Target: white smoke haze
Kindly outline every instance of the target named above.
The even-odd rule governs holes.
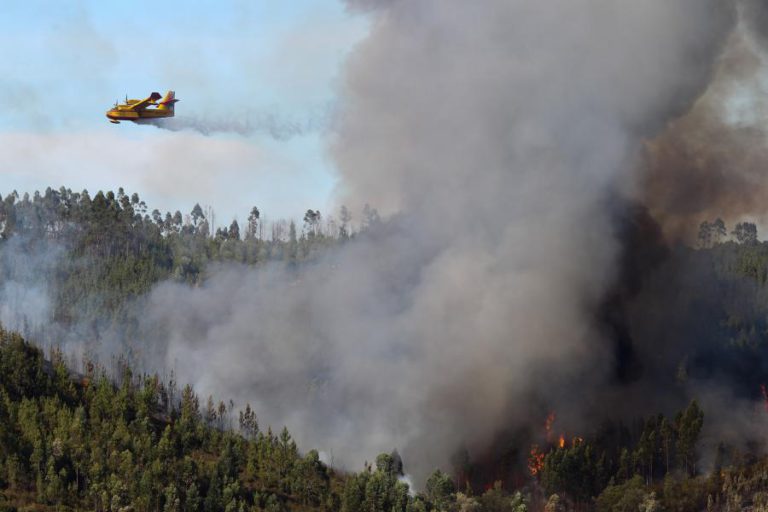
[[[29,335],[29,329],[48,324],[53,316],[49,295],[49,288],[44,276],[58,264],[58,258],[63,252],[63,248],[55,244],[46,244],[44,248],[29,250],[25,247],[29,241],[21,237],[14,237],[4,242],[0,251],[0,326]]]
[[[711,471],[714,467],[718,444],[722,443],[727,446],[743,447],[746,439],[753,443],[755,439],[763,445],[764,433],[768,425],[768,412],[763,401],[756,402],[738,396],[722,386],[716,386],[709,382],[693,382],[699,402],[705,412],[705,420],[702,436],[701,458],[700,462],[701,468],[705,471]],[[706,411],[722,411],[724,414],[706,414]]]
[[[559,0],[543,3],[518,0],[461,1],[427,0],[420,2],[350,2],[350,8],[374,8],[372,32],[348,59],[331,149],[340,174],[340,200],[354,209],[369,201],[390,217],[385,226],[292,275],[276,266],[257,271],[235,266],[220,268],[198,289],[164,283],[153,292],[145,321],[168,343],[166,362],[203,395],[210,393],[253,404],[263,424],[286,424],[302,444],[337,454],[342,464],[356,465],[396,446],[404,456],[406,468],[419,482],[436,466],[446,467],[454,449],[462,445],[480,451],[505,427],[530,424],[528,400],[532,395],[556,404],[574,403],[574,390],[559,387],[580,380],[584,396],[605,380],[612,356],[594,324],[594,310],[614,277],[618,249],[611,198],[631,191],[633,162],[643,135],[651,134],[673,116],[683,113],[707,84],[713,61],[734,21],[733,5],[719,0],[618,0]]]

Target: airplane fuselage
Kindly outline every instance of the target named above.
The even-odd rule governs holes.
[[[143,120],[150,120],[174,117],[174,104],[178,101],[175,97],[175,91],[168,91],[161,101],[161,95],[157,92],[152,92],[150,96],[142,100],[134,99],[126,99],[125,104],[119,104],[115,103],[115,106],[106,112],[106,116],[112,124],[119,124],[119,121],[130,121],[137,122]],[[151,106],[155,108],[148,108]]]
[[[148,109],[137,111],[126,109],[121,109],[121,105],[106,112],[106,117],[111,121],[135,121],[139,119],[153,119],[173,117],[174,113],[173,110]]]

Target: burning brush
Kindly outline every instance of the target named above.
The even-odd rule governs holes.
[[[543,470],[545,461],[546,454],[553,449],[566,449],[568,444],[565,434],[561,433],[555,442],[552,435],[553,429],[553,425],[556,417],[555,412],[550,412],[547,416],[544,424],[545,438],[548,446],[545,452],[538,444],[532,444],[529,454],[528,463],[528,469],[531,475],[535,477]],[[578,436],[571,437],[570,447],[575,447],[579,445],[583,442],[583,438]],[[768,407],[768,401],[766,406]]]

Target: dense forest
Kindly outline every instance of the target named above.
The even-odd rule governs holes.
[[[201,399],[186,383],[136,369],[128,351],[107,369],[103,361],[85,358],[76,365],[56,345],[43,326],[27,326],[6,310],[0,337],[0,510],[191,511],[285,511],[404,512],[409,511],[494,512],[538,510],[662,511],[768,509],[768,460],[759,453],[721,442],[705,448],[701,442],[702,429],[711,413],[693,399],[674,414],[660,413],[630,421],[618,418],[571,438],[548,438],[526,448],[504,478],[478,481],[476,463],[459,457],[454,467],[435,469],[422,490],[411,489],[407,477],[407,454],[383,453],[357,473],[335,467],[311,447],[298,447],[287,429],[264,426],[249,405],[238,409],[225,397]],[[28,195],[8,194],[0,203],[0,276],[2,282],[45,283],[51,306],[50,320],[58,329],[90,327],[95,330],[125,321],[130,305],[163,279],[201,285],[211,264],[226,262],[255,265],[271,262],[295,269],[364,236],[373,236],[381,222],[374,208],[365,207],[354,230],[352,214],[344,207],[335,219],[310,208],[300,224],[283,220],[266,224],[256,206],[249,213],[247,224],[211,229],[212,214],[195,204],[189,214],[151,212],[137,194],[73,192],[64,188]],[[740,223],[730,232],[720,219],[701,224],[696,248],[679,245],[669,249],[668,267],[695,269],[695,279],[676,281],[674,304],[685,303],[697,322],[697,345],[688,345],[668,377],[672,381],[716,376],[732,384],[742,396],[757,400],[768,379],[766,348],[768,337],[768,243],[759,242],[755,224]],[[670,282],[662,268],[656,281]]]
[[[258,207],[252,208],[243,227],[234,219],[228,227],[211,228],[212,211],[205,212],[197,203],[186,216],[179,212],[162,214],[157,210],[150,211],[136,193],[129,195],[122,190],[96,193],[92,198],[86,190],[79,193],[63,188],[56,190],[49,188],[42,194],[8,194],[0,203],[0,238],[6,245],[2,255],[5,280],[13,280],[20,273],[29,272],[28,261],[21,265],[10,259],[40,256],[34,260],[36,279],[47,281],[55,292],[54,320],[70,323],[83,317],[97,318],[116,314],[125,303],[149,290],[158,281],[169,278],[195,284],[202,279],[207,265],[212,262],[230,261],[253,265],[269,261],[279,261],[291,266],[312,258],[314,254],[331,245],[345,242],[354,236],[351,213],[343,206],[336,221],[332,215],[325,219],[318,210],[307,210],[300,227],[294,221],[278,220],[265,225]],[[380,222],[376,210],[366,206],[357,225],[363,231]]]

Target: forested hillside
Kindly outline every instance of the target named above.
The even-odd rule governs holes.
[[[292,510],[396,512],[427,511],[522,512],[526,510],[596,509],[604,511],[665,510],[741,510],[745,505],[768,506],[767,459],[757,460],[752,453],[732,453],[726,462],[726,448],[719,445],[716,465],[703,473],[697,464],[704,414],[694,401],[671,420],[661,415],[629,427],[618,424],[603,426],[592,437],[555,441],[544,451],[531,451],[529,473],[520,489],[505,489],[501,481],[489,482],[484,489],[473,489],[467,481],[437,469],[427,481],[424,493],[414,494],[404,478],[403,462],[398,452],[380,455],[360,473],[346,473],[326,466],[316,450],[300,451],[285,427],[277,434],[262,427],[250,405],[236,413],[230,404],[209,399],[203,404],[192,388],[162,381],[157,375],[135,375],[126,365],[119,379],[109,379],[99,366],[90,364],[87,375],[72,374],[55,351],[49,360],[15,333],[0,332],[0,510],[193,511],[287,511]]]
[[[247,224],[241,227],[235,219],[229,226],[212,230],[208,216],[214,217],[212,210],[205,213],[198,203],[187,214],[151,211],[136,193],[129,195],[122,190],[96,193],[92,198],[87,191],[78,193],[62,187],[59,191],[49,188],[42,194],[8,194],[0,203],[0,235],[5,249],[3,253],[5,280],[17,277],[11,273],[29,272],[28,265],[13,264],[9,259],[34,256],[36,278],[50,283],[55,291],[54,320],[68,322],[82,318],[113,314],[127,301],[147,291],[158,281],[169,278],[195,284],[201,279],[207,265],[212,262],[227,261],[254,264],[270,261],[278,261],[293,265],[311,258],[314,253],[336,243],[341,243],[353,236],[350,211],[342,207],[338,220],[309,208],[300,227],[292,221],[278,219],[269,223],[262,222],[261,213],[256,206],[248,213]],[[361,214],[362,220],[357,225],[364,230],[378,222],[377,211],[366,207]]]
[[[278,425],[274,432],[250,405],[234,404],[226,397],[198,397],[193,387],[136,367],[128,341],[136,336],[129,309],[160,281],[173,280],[195,287],[204,284],[211,266],[232,261],[244,265],[274,264],[296,270],[376,232],[383,224],[374,209],[365,208],[355,230],[350,212],[343,208],[336,220],[310,208],[299,225],[289,221],[265,222],[254,206],[244,227],[235,222],[210,232],[211,213],[195,204],[188,214],[151,212],[135,193],[76,193],[64,188],[30,196],[11,193],[0,202],[0,271],[6,303],[11,299],[9,284],[40,289],[49,308],[30,325],[26,301],[18,311],[3,303],[3,321],[30,336],[31,344],[11,329],[0,330],[0,486],[5,510],[187,511],[314,510],[354,512],[580,510],[715,510],[768,509],[768,466],[758,437],[734,444],[731,439],[701,441],[707,419],[723,414],[687,397],[673,412],[666,407],[642,418],[619,417],[592,426],[575,436],[537,441],[537,432],[524,433],[524,445],[510,447],[502,470],[490,470],[469,454],[449,454],[455,465],[436,469],[417,494],[408,484],[408,453],[381,454],[358,474],[338,467],[311,447],[298,447],[287,430]],[[754,224],[738,224],[730,234],[723,221],[702,224],[697,247],[671,246],[623,307],[629,323],[647,322],[640,335],[659,339],[669,355],[657,378],[660,393],[677,397],[688,381],[716,381],[750,404],[762,399],[768,379],[768,243],[759,242]],[[124,352],[107,362],[85,356],[77,361],[57,347],[57,336],[65,331],[97,340],[102,329],[117,327],[124,333]],[[652,301],[659,313],[648,317],[643,305]]]
[[[415,496],[403,478],[403,463],[398,453],[380,455],[360,473],[337,472],[321,461],[317,450],[301,452],[285,427],[278,433],[261,426],[250,405],[236,413],[230,404],[209,399],[203,404],[189,385],[179,389],[174,382],[164,382],[155,375],[134,375],[126,365],[118,380],[109,379],[98,365],[90,365],[86,375],[72,374],[55,351],[51,360],[16,334],[0,330],[0,510],[195,511],[295,510],[407,512],[445,509],[457,499],[452,478],[437,470],[427,483],[426,494]],[[521,493],[510,496],[495,488],[479,498],[488,505],[479,510],[524,510]]]

